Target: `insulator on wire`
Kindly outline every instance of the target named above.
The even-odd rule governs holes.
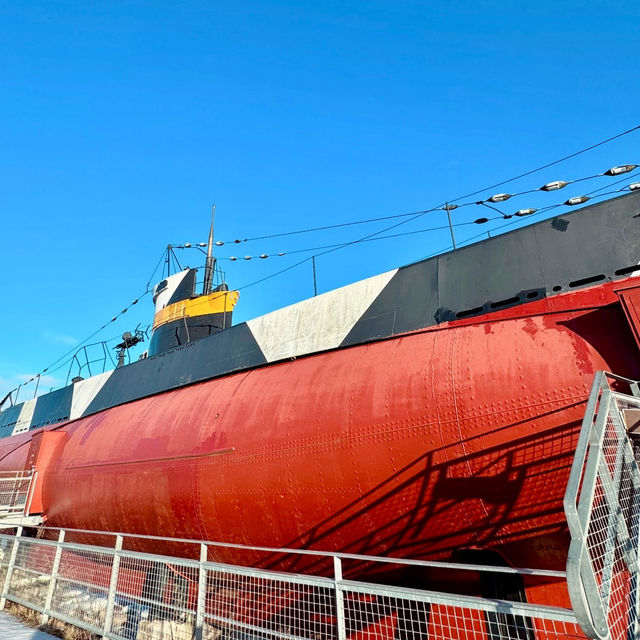
[[[636,164],[624,164],[626,165],[621,165],[610,168],[609,170],[605,171],[603,175],[612,176],[621,175],[619,174],[627,173],[633,170],[639,166]]]
[[[202,247],[206,247],[207,245],[207,243],[201,242],[197,244],[197,246]]]
[[[479,218],[473,221],[476,224],[483,224],[489,221],[489,219],[485,217],[481,217],[483,218]]]
[[[568,181],[557,180],[547,183],[538,189],[540,190],[549,191],[553,191],[561,189],[570,184]]]
[[[265,259],[269,257],[267,254],[262,254],[258,257],[260,257],[260,259]]]
[[[628,184],[628,188],[632,191],[634,191],[640,189],[640,182],[636,182],[629,185]]]
[[[247,261],[252,259],[252,256],[248,255],[247,254],[244,258],[246,261],[247,259]]]
[[[217,246],[222,246],[224,245],[224,241],[216,241],[215,244]]]
[[[451,211],[457,209],[459,205],[455,204],[448,204],[448,205],[441,207],[441,210],[447,211],[447,210]]]
[[[238,244],[242,242],[243,241],[239,239],[235,239],[233,242],[236,244]]]
[[[578,205],[588,201],[591,197],[585,195],[581,196],[573,197],[564,202],[565,205],[572,206]]]
[[[513,194],[503,193],[492,195],[487,201],[494,203],[503,202],[511,198]]]
[[[190,243],[185,243],[183,246],[186,248],[191,248],[192,246],[192,244]]]
[[[238,258],[234,256],[230,256],[229,259],[231,261],[236,261],[237,259]]]
[[[286,256],[285,252],[281,252],[281,253],[276,254],[280,257],[284,256],[285,254]]]
[[[521,217],[529,215],[531,215],[537,211],[537,209],[535,208],[524,208],[515,212],[515,216]]]

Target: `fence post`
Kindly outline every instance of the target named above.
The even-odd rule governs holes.
[[[116,535],[116,540],[114,548],[114,554],[109,589],[107,596],[107,605],[105,614],[105,618],[102,637],[107,639],[112,623],[114,606],[115,602],[115,595],[117,586],[120,558],[119,552],[122,550],[123,542],[123,535]]]
[[[57,580],[62,550],[62,544],[64,541],[65,535],[65,531],[61,530],[59,534],[57,545],[52,568],[51,577],[43,612],[41,616],[41,624],[43,625],[47,623],[49,618],[50,609]]]
[[[335,589],[336,607],[337,633],[338,640],[346,640],[346,629],[344,611],[344,595],[339,583],[343,580],[341,558],[333,556]]]
[[[4,609],[6,602],[6,596],[10,583],[17,555],[19,542],[24,528],[20,526],[17,528],[14,542],[4,583],[0,600],[0,610]]]
[[[206,599],[206,584],[207,578],[205,564],[208,558],[208,548],[203,542],[200,546],[200,552],[199,571],[195,627],[195,640],[203,640],[204,618]]]

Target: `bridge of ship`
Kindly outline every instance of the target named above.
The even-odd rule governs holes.
[[[587,407],[563,504],[571,537],[566,572],[407,560],[284,549],[275,549],[151,537],[165,555],[135,552],[137,536],[96,531],[96,545],[78,544],[73,538],[80,532],[40,527],[41,496],[35,470],[0,475],[0,608],[17,604],[39,613],[42,623],[70,625],[111,640],[321,640],[539,640],[591,638],[602,640],[631,640],[640,638],[640,572],[638,555],[640,536],[640,389],[639,383],[601,372],[596,375]],[[461,575],[469,572],[490,580],[500,575],[564,582],[569,593],[572,608],[566,608],[369,583],[345,578],[353,565],[427,567]],[[216,546],[253,551],[260,569],[209,561]],[[165,550],[176,544],[192,546],[192,557],[175,557]],[[275,570],[286,557],[291,571]],[[293,572],[296,566],[312,568],[312,573]]]

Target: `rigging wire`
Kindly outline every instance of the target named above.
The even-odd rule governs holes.
[[[62,368],[71,362],[73,358],[83,346],[86,347],[88,342],[108,326],[113,323],[152,291],[151,283],[157,271],[166,259],[166,252],[164,249],[162,254],[148,280],[146,286],[145,291],[103,325],[70,349],[38,373],[33,375],[29,380],[20,384],[9,393],[12,394],[20,389],[20,388],[29,384],[46,373],[50,374]],[[178,265],[180,264],[174,254],[174,256]]]
[[[328,230],[387,220],[407,217],[421,213],[428,213],[437,209],[418,211],[366,219],[317,227],[265,235],[242,239],[236,239],[232,241],[220,241],[216,242],[217,247],[226,244],[238,244],[258,240],[268,239]]]
[[[496,188],[551,167],[583,154],[636,131],[640,129],[640,124],[627,130],[591,145],[585,148],[551,162],[513,177],[483,188],[451,200],[450,202],[455,202],[462,199],[473,196],[488,190]]]
[[[481,218],[470,221],[453,223],[452,226],[456,228],[478,224],[500,219],[509,219],[515,216],[521,218],[537,213],[541,213],[562,206],[569,206],[566,201],[539,208],[523,208],[512,214],[507,214],[495,207],[482,203],[500,215],[499,217]],[[257,255],[219,257],[217,260],[238,261],[262,260],[274,257],[282,257],[324,249],[341,247],[344,243],[329,244],[286,251],[273,252],[270,254],[264,253]],[[414,235],[448,229],[449,225],[442,225],[428,228],[380,236],[363,240],[356,240],[355,243],[359,243]],[[628,176],[622,180],[585,194],[590,199],[598,192],[605,188],[609,189],[616,184],[626,180]],[[613,190],[594,197],[600,197],[620,193],[621,190]]]
[[[640,124],[632,128],[554,161],[508,179],[456,198],[449,199],[436,208],[443,208],[451,203],[503,185],[521,178],[538,172],[587,152],[640,129]],[[435,207],[418,213],[406,219],[363,237],[359,240],[348,242],[335,248],[328,249],[319,254],[307,258],[285,269],[281,270],[238,288],[238,290],[249,288],[279,275],[308,261],[315,258],[350,246],[356,243],[381,234],[408,223],[435,209]]]
[[[254,286],[288,271],[302,264],[320,256],[357,244],[367,241],[381,234],[405,224],[407,221],[400,222],[358,239],[335,246],[312,256],[303,259],[285,268],[245,285],[236,288],[240,291]],[[570,202],[571,198],[563,203],[544,207],[532,213],[541,214],[551,209],[565,205],[579,204],[582,202]],[[411,220],[416,219],[423,214],[419,214],[414,216]],[[512,216],[506,216],[503,214],[500,218],[505,219]],[[626,176],[623,180],[619,181],[613,184],[626,180],[630,176]],[[476,237],[483,237],[485,233],[475,236]],[[517,224],[520,220],[515,220],[512,224]],[[609,188],[614,185],[608,185],[602,188]],[[616,191],[609,193],[618,193]],[[440,252],[431,255],[436,255]],[[600,191],[600,189],[594,191]]]
[[[151,275],[148,279],[146,285],[146,291],[150,290],[153,279],[160,266],[166,258],[166,253],[164,249]]]
[[[305,258],[265,277],[243,286],[236,288],[240,290],[246,289],[286,272],[312,259],[353,245],[375,240],[379,240],[445,229],[448,228],[442,226],[421,230],[384,236],[380,235],[385,232],[401,226],[408,221],[402,221],[386,228],[349,242],[306,249],[295,250],[287,253],[292,254],[305,252],[322,250],[321,252]],[[57,366],[60,362],[68,356],[72,358],[79,349],[109,325],[114,322],[127,311],[130,307],[134,305],[151,291],[150,284],[155,274],[165,258],[164,250],[147,283],[145,292],[123,309],[108,322],[103,325],[70,350],[65,353],[47,367],[26,382],[19,385],[16,389],[29,384],[45,373],[51,373],[58,370],[67,364],[71,360],[66,360]],[[605,189],[625,181],[636,172],[637,164],[632,171],[625,172],[629,174],[623,178],[605,186],[584,194],[590,197],[600,192]],[[567,205],[569,201],[543,207],[537,210],[533,210],[531,214],[524,214],[538,217],[544,213],[561,206]],[[483,223],[495,220],[513,217],[505,214],[495,207],[490,207],[501,214],[500,218],[495,217],[484,219]],[[512,222],[494,228],[493,231],[502,229],[519,223],[521,221],[517,219]],[[601,193],[596,197],[603,197],[607,195],[615,194],[629,186],[629,184],[620,190]],[[434,209],[412,213],[413,220]],[[456,227],[465,226],[473,224],[482,224],[477,221],[453,224]],[[484,237],[485,232],[471,237],[465,241],[467,242]],[[175,260],[179,264],[175,254],[171,251]],[[429,256],[437,255],[441,250]],[[576,153],[567,157],[575,157]],[[572,181],[577,183],[581,179]],[[479,203],[488,206],[485,202]],[[600,145],[594,145],[592,148]]]
[[[483,218],[468,222],[456,223],[456,227],[484,224],[496,220],[507,220],[517,215],[516,219],[497,227],[493,227],[489,232],[498,230],[518,224],[521,218],[525,216],[531,218],[538,217],[551,210],[564,206],[568,206],[568,200],[543,207],[539,209],[520,209],[531,213],[520,214],[505,214],[496,208],[493,209],[501,215],[490,218]],[[326,247],[328,250],[303,259],[278,271],[248,285],[237,287],[237,290],[245,289],[258,283],[290,270],[310,260],[314,257],[328,253],[345,245],[339,244],[293,251],[288,253],[276,255],[290,255],[297,252],[308,251],[315,251]],[[590,197],[599,198],[618,194],[635,184],[640,188],[640,183],[633,183],[626,185],[620,189],[599,193],[604,188],[610,188],[629,179],[631,174],[606,186],[586,193]],[[448,225],[434,228],[368,238],[354,240],[351,244],[409,235],[436,230],[448,229]],[[484,231],[464,240],[465,244],[484,237],[488,231]],[[420,259],[424,259],[432,257],[453,248],[450,244],[448,246]],[[195,308],[200,304],[207,304],[206,300],[192,302]],[[245,259],[252,259],[248,255]]]
[[[639,166],[638,164],[627,164],[614,167],[604,172],[581,177],[566,181],[562,180],[551,181],[536,189],[528,189],[510,194],[496,194],[484,200],[461,203],[450,207],[451,211],[464,207],[474,205],[482,205],[488,202],[499,202],[523,195],[543,191],[555,191],[570,185],[600,177],[619,175],[621,173],[629,173]],[[216,241],[216,246],[222,246],[226,244],[239,244],[257,240],[268,239],[328,230],[387,220],[402,218],[429,213],[441,210],[442,206],[424,210],[340,223],[258,236],[230,241]],[[206,243],[187,243],[183,245],[173,245],[173,248],[197,248],[202,246]],[[453,203],[462,198],[448,200],[448,204]],[[480,192],[477,192],[469,195],[475,195]],[[487,191],[490,187],[481,191]],[[506,183],[499,183],[499,186]]]
[[[255,259],[264,259],[272,257],[282,257],[302,253],[343,246],[343,243],[333,243],[335,244],[324,245],[302,249],[297,249],[289,251],[269,254],[262,254],[255,256],[245,256],[241,258],[233,256],[217,258],[220,260],[237,261]],[[446,225],[395,234],[377,237],[366,240],[358,240],[355,242],[364,242],[372,240],[378,240],[411,235],[447,229],[450,228]],[[463,226],[474,223],[464,222],[466,223],[457,223],[453,226]]]
[[[40,372],[34,375],[27,381],[19,385],[10,393],[12,393],[21,387],[29,384],[45,373],[52,373],[57,371],[71,361],[73,357],[79,350],[82,346],[92,346],[86,344],[89,340],[93,338],[110,324],[114,322],[121,316],[128,311],[129,308],[135,305],[151,291],[150,285],[159,267],[164,261],[166,257],[166,253],[164,249],[152,273],[147,282],[145,292],[133,301],[110,320],[70,349],[49,365]],[[66,356],[72,357],[58,365]]]
[[[135,299],[126,307],[125,307],[110,320],[84,339],[45,368],[38,373],[33,375],[28,381],[20,384],[10,392],[12,394],[20,388],[29,384],[46,373],[53,373],[69,363],[80,348],[86,345],[87,342],[116,320],[123,315],[133,306],[151,292],[148,289]],[[68,355],[70,358],[61,363]]]
[[[539,209],[528,217],[532,218],[536,218],[552,209],[554,209],[562,206],[566,203],[559,203],[554,205],[550,205]],[[491,232],[498,231],[513,226],[521,222],[521,219],[516,219],[488,230]],[[453,248],[452,244],[438,250],[419,259],[418,261],[434,257]],[[488,231],[484,231],[464,240],[465,246],[474,241],[484,238]],[[585,195],[591,196],[602,190],[623,182],[631,176],[627,176],[623,179],[619,180],[612,184],[586,193]],[[596,195],[595,197],[602,197],[614,194],[619,194],[632,185],[625,185],[621,189]],[[504,217],[500,218],[495,217],[493,220],[505,219]]]

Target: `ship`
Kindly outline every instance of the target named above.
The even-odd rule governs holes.
[[[165,278],[153,288],[155,312],[148,356],[18,404],[6,398],[0,414],[0,470],[35,469],[39,475],[31,507],[53,527],[92,531],[116,531],[279,548],[295,548],[563,570],[570,541],[562,501],[594,373],[604,369],[632,379],[640,379],[640,192],[634,191],[368,278],[241,323],[232,323],[238,293],[223,285],[212,287],[211,232],[203,290],[196,292],[197,270],[188,268]],[[557,589],[541,583],[527,585],[525,597],[567,602]],[[220,546],[216,560],[252,564],[252,554]],[[129,347],[130,333],[120,346]]]

